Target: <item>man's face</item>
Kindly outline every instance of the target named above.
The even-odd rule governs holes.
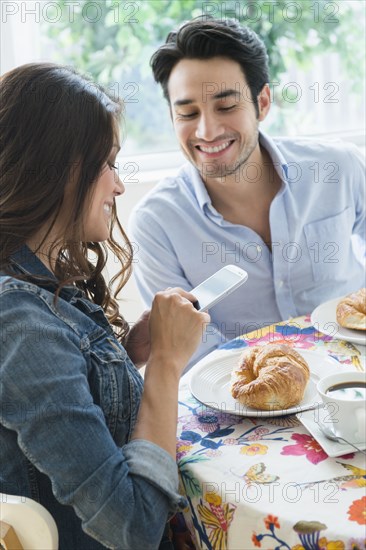
[[[255,151],[259,151],[258,140],[258,122],[264,119],[269,109],[270,102],[268,86],[264,88],[259,97],[259,107],[260,113],[258,119],[246,80],[239,64],[225,57],[217,57],[206,60],[194,59],[182,59],[173,69],[169,78],[168,87],[173,125],[181,147],[186,157],[199,171],[205,183],[212,178],[220,178],[234,174],[249,160],[254,161]]]

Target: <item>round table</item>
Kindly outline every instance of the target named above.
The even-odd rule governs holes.
[[[366,474],[365,455],[359,452],[348,452],[341,456],[330,458],[296,415],[268,417],[243,417],[208,408],[193,397],[189,388],[190,371],[183,377],[180,385],[177,454],[182,490],[188,503],[184,516],[197,548],[219,550],[281,549],[302,550],[364,550],[366,546]],[[283,342],[299,349],[312,350],[329,355],[337,360],[342,369],[365,370],[365,348],[335,339],[318,332],[311,324],[309,315],[264,328],[231,341],[202,360],[208,361],[248,346],[264,345],[270,342]]]

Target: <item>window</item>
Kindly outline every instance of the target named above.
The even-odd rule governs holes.
[[[148,60],[157,47],[164,42],[168,32],[185,20],[195,16],[211,14],[215,17],[234,17],[253,28],[264,40],[269,53],[273,102],[271,113],[261,128],[273,134],[302,135],[325,134],[358,135],[362,133],[365,118],[364,95],[364,64],[363,57],[365,9],[366,3],[362,0],[255,0],[251,1],[167,0],[41,0],[2,0],[0,4],[2,30],[1,57],[1,73],[24,62],[39,60],[51,61],[73,65],[91,76],[124,99],[126,107],[126,138],[123,145],[123,168],[128,182],[134,183],[134,164],[138,158],[140,169],[152,172],[156,166],[168,169],[181,161],[180,153],[166,154],[179,149],[171,127],[168,108],[160,89],[153,80]],[[125,159],[131,154],[128,164]]]
[[[136,0],[0,0],[0,73],[22,64],[34,61],[50,61],[73,65],[123,97],[126,104],[126,138],[123,144],[119,165],[125,184],[133,184],[118,205],[120,217],[125,227],[132,207],[159,178],[174,172],[182,160],[171,126],[168,109],[158,86],[154,83],[149,66],[150,55],[165,41],[167,33],[183,21],[202,14],[211,14],[216,17],[235,17],[255,30],[264,40],[269,51],[273,97],[271,112],[262,127],[272,134],[303,135],[325,134],[340,135],[362,144],[365,118],[364,91],[364,54],[366,1],[359,0]],[[125,318],[130,322],[136,320],[143,308],[132,278],[123,290],[121,306]],[[111,277],[118,267],[113,261],[107,266]]]

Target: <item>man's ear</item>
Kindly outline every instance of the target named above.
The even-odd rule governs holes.
[[[257,98],[258,100],[258,106],[259,112],[258,119],[259,121],[263,121],[266,117],[270,109],[271,103],[271,96],[270,89],[268,84],[265,84]]]

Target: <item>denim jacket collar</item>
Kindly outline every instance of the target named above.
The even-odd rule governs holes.
[[[30,248],[24,244],[20,249],[11,256],[11,264],[14,271],[19,274],[39,276],[45,278],[42,282],[38,279],[34,282],[39,286],[41,286],[47,290],[54,293],[58,287],[58,281],[54,274],[50,271]],[[72,285],[66,285],[61,289],[60,296],[69,302],[73,298],[79,296],[83,296],[83,292]]]
[[[56,285],[57,281],[53,273],[46,268],[46,267],[36,255],[31,250],[28,246],[24,244],[20,249],[11,256],[12,266],[24,274],[34,275],[38,275],[46,277],[54,280]]]

